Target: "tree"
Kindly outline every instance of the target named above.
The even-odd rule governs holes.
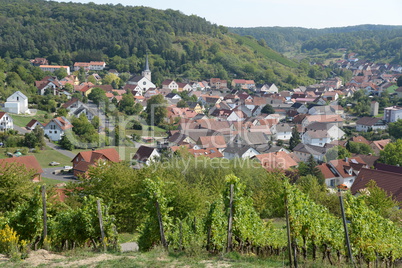
[[[11,211],[15,208],[21,205],[31,198],[33,194],[33,190],[35,189],[32,179],[35,172],[27,170],[26,168],[20,165],[14,164],[8,164],[10,165],[3,166],[0,175],[0,213],[3,213],[7,211]]]
[[[368,155],[373,153],[373,151],[371,147],[367,144],[355,142],[349,141],[347,145],[347,148],[349,152],[357,154],[361,154]]]
[[[182,100],[179,101],[176,106],[179,108],[183,108],[188,107],[188,105],[186,101],[182,99]]]
[[[380,156],[379,161],[386,164],[391,165],[402,165],[402,139],[398,139],[396,142],[390,143],[385,146],[384,150],[380,151]]]
[[[398,119],[396,122],[390,123],[389,123],[388,127],[388,131],[390,135],[397,139],[401,139],[402,137],[402,119]]]
[[[41,149],[45,149],[44,148],[46,144],[44,133],[44,131],[42,127],[38,126],[36,126],[34,130],[32,132],[35,136],[37,142],[35,146],[35,147],[37,146],[41,148]]]
[[[115,84],[116,85],[120,84],[120,79],[117,75],[112,73],[109,73],[103,78],[102,83],[102,84],[107,85],[112,85],[113,81]]]
[[[367,185],[366,191],[363,191],[362,194],[367,205],[372,208],[383,217],[389,218],[395,211],[394,209],[399,206],[398,202],[393,199],[392,196],[389,196],[386,191],[377,186],[377,183],[374,181],[370,181]]]
[[[161,124],[163,122],[167,115],[167,110],[166,106],[167,102],[162,95],[158,94],[158,95],[153,96],[148,100],[147,105],[146,112],[147,116],[147,120],[150,125],[152,124],[157,125]]]
[[[59,107],[61,108],[57,109],[57,113],[56,117],[60,117],[62,116],[66,117],[68,113],[67,109],[63,107]]]
[[[137,111],[135,108],[135,103],[136,105],[134,98],[132,94],[128,93],[129,94],[124,94],[121,101],[120,102],[118,108],[120,109],[118,110],[125,113],[128,115],[132,115],[136,113]]]
[[[59,145],[63,148],[67,150],[71,150],[70,151],[74,149],[74,146],[68,138],[67,135],[63,135],[60,141],[59,140]]]
[[[100,139],[99,138],[97,131],[92,124],[88,120],[86,116],[82,113],[78,118],[74,118],[71,123],[74,127],[72,129],[78,140],[79,140],[84,143],[91,143],[96,142]]]
[[[95,89],[94,87],[88,96],[88,99],[93,101],[94,103],[98,105],[103,102],[108,102],[108,97],[107,99],[106,94],[104,90],[96,87]]]
[[[402,87],[402,76],[399,76],[397,80],[397,85],[398,87]]]
[[[292,135],[289,142],[289,149],[292,150],[301,142],[300,134],[299,133],[296,126],[294,126],[292,130]]]
[[[315,177],[320,185],[324,184],[325,180],[325,179],[321,171],[318,167],[318,165],[313,156],[311,154],[307,162],[305,164],[304,162],[300,162],[298,169],[299,170],[299,174],[300,176],[304,176],[311,175]]]
[[[269,104],[267,104],[262,108],[261,113],[268,114],[274,114],[275,112],[274,108]]]
[[[64,68],[60,68],[54,71],[54,75],[56,75],[59,80],[65,78],[67,76],[68,76],[67,70]]]
[[[98,116],[94,116],[92,120],[91,119],[91,124],[94,126],[95,130],[98,130],[100,125],[100,118]]]
[[[332,160],[341,159],[352,156],[351,155],[351,154],[347,149],[339,145],[329,149],[325,155],[326,162],[328,162]]]

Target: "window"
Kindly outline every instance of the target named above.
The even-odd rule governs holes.
[[[335,187],[335,179],[331,179],[330,181],[330,185],[331,187]]]
[[[50,134],[52,134],[52,131],[49,131]]]
[[[53,132],[56,134],[57,134],[57,131]]]

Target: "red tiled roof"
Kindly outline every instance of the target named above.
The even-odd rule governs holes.
[[[72,161],[74,166],[74,171],[77,171],[81,173],[85,173],[88,169],[91,166],[95,165],[96,162],[101,159],[107,160],[113,162],[120,162],[120,157],[116,149],[112,148],[105,148],[107,149],[102,149],[91,151],[84,151],[80,152],[74,157]],[[83,158],[78,160],[80,161],[76,161],[77,157]]]
[[[197,149],[199,150],[191,149],[187,150],[195,157],[207,157],[211,159],[214,158],[222,158],[223,156],[223,154],[216,148],[207,148],[203,149]]]
[[[372,180],[376,182],[378,187],[382,188],[384,190],[395,199],[400,202],[402,201],[402,174],[394,173],[385,171],[370,169],[366,169],[361,169],[352,186],[351,189],[352,194],[356,194],[359,191],[366,188],[366,185]]]
[[[370,143],[369,141],[362,136],[358,136],[356,137],[352,137],[351,141],[353,142],[362,143],[369,145]]]
[[[208,148],[211,147],[222,148],[226,148],[227,146],[226,142],[223,136],[215,135],[217,136],[203,136],[199,137],[199,141],[196,143],[198,144]]]
[[[264,154],[256,155],[255,158],[257,158],[260,162],[263,167],[268,170],[280,169],[284,169],[284,170],[292,168],[290,167],[295,167],[297,166],[297,162],[288,154],[285,152],[281,151],[279,152],[275,152]]]
[[[386,139],[384,140],[372,141],[372,144],[377,148],[380,150],[383,150],[387,144],[388,144],[392,141],[390,139]]]
[[[36,156],[28,155],[27,156],[13,157],[12,158],[0,159],[0,166],[1,166],[3,170],[4,168],[7,164],[10,164],[15,163],[15,164],[27,169],[28,170],[34,170],[36,174],[40,174],[43,173],[43,170],[35,157]]]

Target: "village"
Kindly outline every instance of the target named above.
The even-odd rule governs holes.
[[[280,170],[289,174],[302,163],[315,162],[325,179],[326,186],[331,189],[341,186],[350,189],[353,194],[358,193],[371,180],[377,181],[378,186],[393,194],[398,201],[402,201],[400,190],[402,186],[402,167],[378,163],[380,153],[391,140],[386,130],[389,123],[393,123],[402,118],[402,106],[380,107],[379,99],[384,93],[396,100],[402,97],[402,87],[397,87],[397,81],[402,72],[402,67],[385,64],[376,64],[358,60],[352,52],[346,60],[339,60],[336,65],[354,72],[351,81],[344,83],[337,77],[329,78],[316,84],[283,91],[274,84],[257,84],[252,80],[234,79],[230,82],[219,78],[211,78],[207,81],[178,82],[166,78],[158,88],[152,81],[148,55],[142,75],[132,75],[123,86],[104,84],[97,72],[106,70],[115,77],[120,76],[116,70],[108,70],[105,61],[76,62],[73,67],[74,72],[86,72],[88,82],[80,83],[76,75],[71,74],[69,66],[48,65],[46,58],[31,59],[31,64],[51,73],[61,69],[66,70],[67,76],[61,79],[50,75],[35,83],[39,95],[53,95],[64,96],[68,100],[59,106],[68,112],[65,116],[56,116],[44,123],[32,118],[27,125],[16,127],[28,133],[37,127],[42,128],[49,143],[57,143],[74,128],[71,119],[84,115],[90,122],[96,117],[100,118],[99,133],[111,132],[114,128],[101,105],[88,98],[95,87],[101,89],[109,102],[117,106],[128,95],[141,112],[147,110],[147,103],[152,97],[163,95],[164,123],[171,128],[155,134],[155,127],[140,127],[140,134],[125,136],[135,149],[128,159],[124,159],[115,148],[89,148],[75,154],[69,153],[71,165],[66,167],[74,177],[85,176],[89,168],[101,161],[128,161],[134,169],[159,161],[164,156],[180,155],[184,152],[197,158],[251,159],[269,171]],[[0,129],[4,131],[16,129],[13,124],[13,115],[23,115],[28,117],[37,111],[29,108],[28,99],[22,92],[18,91],[7,98],[0,116]],[[357,91],[371,99],[368,116],[359,117],[350,113],[353,104],[339,105],[354,96]],[[0,159],[0,165],[16,162],[37,170],[35,180],[40,181],[43,170],[33,155]],[[370,149],[368,154],[354,153],[341,158],[341,150],[348,148],[354,143],[363,144]],[[366,133],[375,133],[376,138],[368,139]]]

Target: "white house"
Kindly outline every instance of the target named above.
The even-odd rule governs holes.
[[[48,65],[40,65],[39,67],[44,71],[55,72],[55,71],[60,69],[63,68],[66,70],[68,75],[70,75],[70,67],[68,66],[64,66]]]
[[[392,122],[396,122],[397,120],[402,119],[402,107],[394,106],[390,107],[384,108],[384,120],[389,123]]]
[[[229,159],[238,158],[249,159],[253,157],[254,156],[260,154],[255,149],[247,145],[234,144],[230,144],[229,146],[224,149],[223,154],[224,154],[224,158]]]
[[[374,131],[377,130],[385,130],[387,127],[386,123],[381,118],[369,117],[361,117],[363,118],[359,118],[356,122],[356,130],[359,131],[367,132],[370,130]]]
[[[61,140],[62,136],[64,136],[66,130],[70,129],[74,126],[64,117],[56,117],[58,118],[53,118],[50,122],[45,125],[44,126],[44,134],[48,136],[52,141],[57,141]]]
[[[319,166],[319,167],[323,174],[325,178],[325,182],[327,186],[332,188],[342,184],[346,186],[346,187],[350,189],[354,182],[356,177],[359,173],[362,168],[368,168],[368,165],[359,157],[349,158],[343,159],[333,160],[328,163],[325,163]]]
[[[311,156],[317,161],[318,161],[322,162],[327,151],[327,149],[323,147],[310,145],[308,144],[299,143],[293,150],[294,153],[300,161],[305,162],[307,162]]]
[[[175,81],[170,79],[167,79],[162,82],[162,89],[167,89],[174,90],[178,91],[179,90],[179,86]]]
[[[22,92],[18,91],[14,92],[10,97],[8,97],[4,107],[4,111],[15,114],[21,114],[30,113],[28,107],[28,99]]]
[[[337,125],[338,124],[329,123],[317,122],[313,122],[304,128],[305,131],[314,131],[325,130],[328,132],[328,136],[333,140],[340,140],[345,136],[345,132],[340,129]]]
[[[271,127],[271,131],[273,135],[274,140],[279,140],[286,141],[290,140],[290,139],[292,135],[292,126],[288,124],[276,124],[278,125],[274,125]]]
[[[269,84],[264,84],[260,89],[259,91],[263,93],[278,93],[279,91],[279,90],[275,84],[267,85]]]
[[[326,143],[331,143],[334,139],[331,138],[327,130],[309,130],[302,134],[302,143],[311,145],[323,147]]]
[[[12,129],[13,129],[13,120],[11,116],[10,116],[5,112],[0,112],[0,130],[2,131],[6,131]]]
[[[156,85],[153,83],[147,78],[143,76],[134,76],[128,80],[127,84],[135,85],[140,88],[142,93],[152,88],[156,88]],[[136,89],[137,91],[139,90],[137,89]]]
[[[160,155],[157,150],[158,149],[146,146],[141,145],[143,146],[140,146],[133,158],[133,160],[135,160],[140,163],[144,164],[149,165],[158,158],[160,157]]]

